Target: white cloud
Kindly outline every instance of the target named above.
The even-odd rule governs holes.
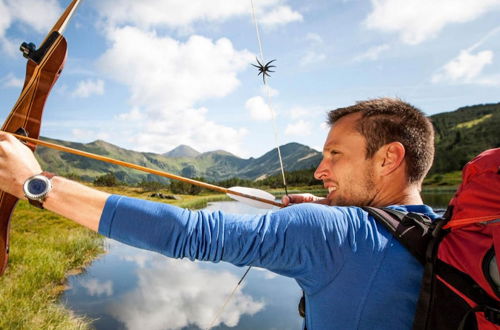
[[[93,140],[91,141],[98,139],[103,140],[107,140],[110,138],[110,134],[105,132],[100,132],[95,130],[87,129],[80,129],[76,128],[71,130],[72,135],[72,139],[74,139],[78,141],[87,140]]]
[[[273,120],[273,112],[271,108],[264,100],[261,96],[256,96],[247,100],[245,104],[245,108],[250,111],[251,118],[255,120],[264,121]]]
[[[153,259],[153,255],[149,251],[143,250],[138,250],[133,252],[133,254],[127,254],[120,257],[120,259],[135,263],[140,269],[144,269],[147,265]]]
[[[300,62],[300,66],[305,66],[311,64],[320,62],[326,59],[326,55],[324,53],[313,51],[315,50],[310,50],[306,51],[305,55],[301,57]]]
[[[123,296],[119,303],[111,308],[111,313],[126,325],[127,329],[136,330],[148,329],[153,330],[180,329],[189,325],[195,325],[203,329],[208,327],[229,293],[238,281],[236,276],[228,272],[216,272],[200,268],[197,264],[187,260],[180,260],[166,259],[160,256],[149,268],[142,270],[139,274],[138,285],[137,289]],[[214,326],[219,325],[223,323],[230,327],[236,326],[241,316],[245,314],[253,315],[264,307],[264,303],[255,301],[250,297],[238,290]]]
[[[4,87],[10,88],[11,87],[16,88],[20,88],[23,86],[24,82],[22,79],[18,78],[11,73],[9,73],[4,77],[0,79],[0,84]]]
[[[117,117],[117,119],[127,121],[135,121],[144,119],[145,117],[141,111],[141,110],[137,108],[133,108],[130,112],[126,113],[119,114]]]
[[[19,54],[19,46],[22,42],[19,40],[12,40],[5,37],[0,36],[0,46],[3,52],[7,55],[11,57],[18,56]]]
[[[251,18],[251,3],[246,0],[215,0],[211,1],[197,0],[184,1],[172,0],[151,0],[147,1],[125,0],[104,0],[97,3],[98,10],[110,26],[132,24],[143,28],[160,27],[180,28],[185,29],[196,22],[222,22],[231,19],[244,16]],[[264,26],[272,26],[284,24],[302,19],[301,14],[293,10],[289,6],[283,5],[281,0],[262,0],[254,3],[256,15]]]
[[[261,19],[258,20],[260,24],[266,27],[270,27],[287,24],[291,22],[302,21],[303,19],[302,15],[298,12],[294,11],[288,6],[279,6],[270,10],[269,10],[262,15]]]
[[[298,122],[291,124],[287,125],[286,129],[285,130],[285,135],[289,135],[304,136],[310,135],[312,131],[312,126],[310,122],[303,120],[299,120]]]
[[[45,34],[54,24],[62,12],[62,10],[57,0],[46,0],[42,1],[34,0],[5,0],[10,13],[14,19],[26,24],[37,31]]]
[[[57,19],[62,10],[57,0],[48,0],[44,1],[32,0],[0,0],[0,46],[5,53],[11,56],[17,54],[18,49],[20,42],[17,40],[11,40],[7,35],[7,31],[10,26],[16,22],[18,22],[40,33],[48,32]]]
[[[265,95],[271,97],[273,97],[279,95],[279,91],[270,87],[270,85],[266,83],[266,84],[261,87],[261,92]]]
[[[132,118],[139,121],[136,125],[143,128],[128,140],[136,144],[134,148],[145,151],[163,152],[172,149],[180,143],[187,144],[199,150],[212,150],[220,147],[222,141],[228,141],[227,150],[234,153],[241,153],[239,145],[247,130],[222,126],[207,118],[208,110],[196,105],[209,99],[222,98],[232,92],[241,84],[236,75],[250,64],[255,56],[246,50],[236,50],[228,39],[224,38],[215,41],[196,35],[189,37],[187,41],[181,42],[169,37],[162,37],[152,32],[145,32],[133,27],[126,27],[118,29],[110,30],[107,36],[112,45],[99,60],[99,67],[112,78],[127,86],[130,90],[129,102],[133,110],[117,117],[123,119]]]
[[[368,16],[365,21],[365,25],[369,28],[385,32],[394,32],[399,34],[402,41],[409,44],[417,44],[434,37],[447,25],[453,23],[462,23],[474,20],[486,13],[500,9],[500,0],[408,0],[404,1],[398,0],[371,0],[373,6],[373,10]]]
[[[217,98],[225,96],[236,89],[239,84],[236,74],[247,67],[248,63],[252,61],[253,57],[247,50],[239,51],[235,50],[228,39],[222,38],[214,42],[207,38],[193,34],[184,44],[169,37],[160,37],[153,33],[147,33],[132,27],[125,28],[113,30],[108,36],[113,46],[100,58],[100,67],[113,78],[129,86],[132,92],[131,99],[132,105],[156,107],[159,112],[167,113],[171,111],[192,106],[196,102],[211,98]],[[135,65],[139,61],[141,65]]]
[[[362,61],[369,60],[373,61],[378,59],[380,54],[390,49],[390,46],[386,44],[382,44],[382,45],[375,46],[370,48],[365,52],[364,53],[359,55],[354,58],[354,61]]]
[[[88,294],[91,296],[101,296],[99,295],[111,296],[113,293],[113,285],[112,281],[109,280],[105,281],[100,281],[94,278],[90,278],[92,279],[86,280],[81,282],[81,286],[87,289]]]
[[[104,84],[103,80],[97,79],[99,80],[95,80],[87,79],[88,80],[80,81],[78,84],[77,88],[73,91],[71,95],[75,97],[87,98],[88,97],[92,95],[103,95],[104,93]]]
[[[263,268],[257,267],[252,267],[254,270],[259,271],[263,273],[263,277],[268,280],[269,280],[273,279],[278,278],[278,274],[275,273]]]
[[[315,33],[309,33],[306,35],[306,39],[311,42],[314,43],[321,45],[324,43],[323,38],[319,35]]]
[[[296,119],[306,116],[310,114],[310,110],[309,112],[308,109],[298,106],[296,106],[290,109],[290,118],[295,120]]]
[[[481,73],[486,65],[491,64],[493,59],[493,52],[489,50],[480,51],[474,54],[467,50],[462,50],[460,54],[442,67],[441,70],[432,77],[432,82],[435,83],[447,81],[457,83],[470,83],[479,82],[476,79]]]
[[[8,6],[1,0],[0,1],[0,14],[1,12],[0,19],[0,36],[4,36],[7,29],[10,25],[12,20],[12,17]]]
[[[324,42],[321,36],[315,33],[308,33],[305,39],[308,44],[306,48],[305,54],[301,57],[299,61],[299,65],[305,66],[323,61],[326,59],[326,55],[324,52]]]
[[[172,149],[181,143],[191,146],[197,150],[212,150],[221,148],[221,142],[224,146],[224,150],[243,156],[247,156],[241,151],[240,144],[243,137],[249,133],[246,129],[237,129],[220,125],[208,119],[207,114],[208,110],[205,108],[191,108],[176,112],[172,112],[167,118],[155,117],[149,113],[145,113],[148,119],[134,123],[134,125],[140,125],[143,129],[139,134],[135,134],[128,140],[135,145],[134,150],[148,151],[159,153],[165,152]]]

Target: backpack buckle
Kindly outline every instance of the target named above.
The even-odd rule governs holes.
[[[495,308],[485,305],[483,311],[486,319],[496,325],[500,325],[500,310],[496,308]]]

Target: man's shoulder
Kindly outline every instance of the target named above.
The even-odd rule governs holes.
[[[424,214],[433,220],[439,217],[440,216],[436,213],[434,211],[430,206],[423,204],[420,204],[416,205],[394,205],[386,206],[389,208],[400,211],[407,212]]]
[[[362,208],[354,206],[333,206],[311,203],[301,203],[283,209],[284,213],[283,216],[290,220],[294,219],[294,222],[301,223],[315,227],[319,227],[332,230],[347,230],[357,228],[365,225],[368,215]]]
[[[339,215],[354,216],[360,216],[365,211],[361,207],[353,206],[334,206],[322,204],[312,203],[303,203],[297,204],[286,208],[293,212],[304,213],[321,213],[333,215],[335,214]]]

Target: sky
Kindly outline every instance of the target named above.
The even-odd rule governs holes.
[[[181,144],[188,145],[201,152],[223,149],[243,158],[258,157],[276,146],[295,141],[320,150],[329,128],[324,124],[328,110],[351,105],[358,101],[379,97],[398,97],[416,106],[429,115],[454,110],[462,106],[500,102],[500,0],[312,0],[308,1],[258,0],[250,0],[83,0],[64,33],[68,43],[68,55],[63,73],[51,92],[45,108],[41,134],[47,137],[85,143],[100,139],[131,150],[164,153]],[[23,85],[26,61],[18,50],[22,41],[40,43],[69,2],[54,0],[0,0],[0,117],[6,118],[18,97]],[[255,67],[257,56],[262,63],[275,59],[273,71],[264,84]]]

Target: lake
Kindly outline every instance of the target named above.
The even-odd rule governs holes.
[[[84,273],[67,278],[70,289],[61,296],[61,302],[78,315],[83,315],[94,320],[92,324],[95,329],[125,329],[156,330],[171,329],[194,330],[208,327],[243,274],[247,270],[225,263],[192,262],[188,260],[180,260],[170,259],[156,253],[130,247],[107,238],[105,242],[107,253],[92,263]],[[303,321],[298,314],[297,307],[301,292],[294,280],[280,276],[263,269],[252,268],[241,287],[225,308],[220,318],[215,321],[214,329],[300,329]],[[231,213],[259,214],[265,211],[246,206],[238,202],[219,202],[208,205],[207,210],[221,210]],[[424,201],[435,208],[445,208],[452,194],[424,194]]]

